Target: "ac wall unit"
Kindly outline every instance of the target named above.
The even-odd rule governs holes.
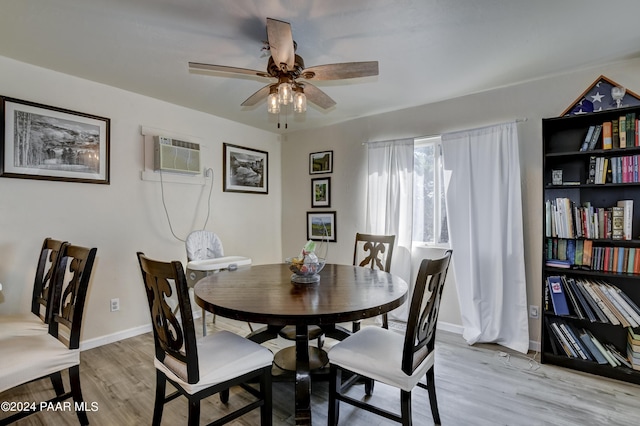
[[[200,145],[196,143],[188,142],[161,136],[154,136],[154,170],[178,173],[197,174],[201,172],[200,161]]]

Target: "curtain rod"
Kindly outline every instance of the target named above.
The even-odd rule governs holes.
[[[440,137],[443,135],[441,134],[433,134],[435,135],[431,135],[419,136],[413,137],[413,139],[427,139]],[[489,125],[478,127],[478,129],[481,129],[487,127],[493,126],[510,123],[511,121],[507,122],[504,122],[491,125]],[[383,142],[388,142],[392,140],[388,140],[386,141],[368,141],[362,142],[362,145],[367,145],[367,144]],[[525,122],[529,119],[525,117],[526,118],[518,118],[512,121],[516,123]],[[397,140],[403,140],[408,139],[410,138],[401,138]],[[445,132],[448,133],[452,133],[450,132]]]

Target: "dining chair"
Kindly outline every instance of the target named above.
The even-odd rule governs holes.
[[[0,357],[2,364],[0,371],[0,392],[4,391],[35,380],[51,378],[56,396],[42,403],[34,404],[31,411],[25,410],[3,419],[0,424],[8,424],[39,411],[44,407],[72,398],[80,424],[85,425],[89,423],[85,409],[86,405],[83,399],[80,380],[80,352],[79,347],[85,301],[97,249],[63,244],[57,260],[57,269],[49,286],[50,297],[53,297],[48,333],[2,337],[0,341]],[[70,392],[64,392],[62,374],[65,370],[69,372]]]
[[[353,261],[354,266],[368,267],[374,269],[379,269],[385,272],[390,272],[392,257],[395,241],[395,235],[379,235],[360,233],[356,233],[355,239]],[[382,316],[383,328],[388,329],[388,316],[386,312]],[[360,322],[355,320],[352,324],[352,331],[355,332],[360,329]]]
[[[165,404],[182,395],[188,399],[188,425],[198,425],[200,415],[200,401],[219,392],[222,403],[228,403],[230,387],[239,385],[254,396],[256,400],[226,415],[212,424],[225,424],[256,408],[260,408],[261,426],[272,425],[272,406],[271,373],[273,354],[267,348],[228,331],[221,331],[196,339],[195,330],[187,284],[182,265],[179,261],[165,262],[151,260],[139,251],[137,255],[150,309],[155,347],[156,391],[152,425],[160,425]],[[174,283],[178,301],[178,319],[166,302],[173,292],[170,282]],[[167,380],[177,390],[166,396],[166,385]],[[258,380],[258,390],[247,383]]]
[[[404,336],[398,332],[374,326],[364,327],[359,331],[334,345],[328,352],[330,363],[329,404],[328,425],[337,425],[339,416],[339,405],[341,401],[405,425],[412,425],[411,401],[412,390],[416,385],[428,390],[431,410],[434,423],[441,424],[437,405],[434,370],[436,326],[442,292],[451,257],[452,251],[448,249],[441,259],[424,259],[420,265],[411,301],[408,321]],[[400,390],[400,414],[373,405],[345,394],[341,378],[344,372],[361,376],[387,384]],[[418,381],[426,375],[426,385]],[[424,300],[427,292],[431,292],[425,304]]]
[[[11,315],[4,315],[0,316],[0,337],[37,334],[46,334],[48,331],[48,325],[51,314],[51,304],[53,300],[50,296],[52,292],[52,279],[55,273],[59,253],[65,243],[47,237],[42,244],[37,264],[33,288],[32,291],[31,308],[30,312]]]

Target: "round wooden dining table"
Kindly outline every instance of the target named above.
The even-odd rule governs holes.
[[[351,333],[335,324],[355,321],[380,315],[401,306],[407,297],[408,284],[399,277],[379,270],[348,265],[327,264],[320,273],[320,282],[312,284],[298,284],[291,281],[292,273],[286,264],[270,264],[241,267],[233,271],[221,271],[201,279],[194,287],[195,301],[201,307],[217,315],[242,321],[267,324],[246,337],[259,343],[276,338],[280,330],[287,325],[296,325],[295,360],[295,416],[297,425],[311,425],[311,374],[313,366],[310,357],[308,326],[319,325],[327,336],[341,340]]]

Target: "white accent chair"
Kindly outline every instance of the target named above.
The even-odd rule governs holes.
[[[250,258],[235,256],[224,256],[223,246],[218,236],[214,232],[203,230],[198,230],[190,233],[185,240],[188,262],[186,266],[186,276],[188,287],[191,288],[201,279],[208,275],[219,271],[223,269],[228,269],[232,264],[236,267],[252,264]],[[202,307],[202,328],[203,336],[207,335],[206,322],[206,310]],[[251,332],[253,332],[252,324],[248,323]],[[212,320],[215,324],[215,312]]]
[[[339,416],[339,405],[341,401],[384,417],[406,425],[412,425],[411,402],[411,391],[417,385],[428,390],[432,416],[435,424],[440,424],[434,381],[435,333],[441,296],[452,252],[448,249],[443,258],[435,260],[425,259],[421,262],[411,303],[405,336],[394,331],[374,326],[365,327],[332,347],[328,353],[330,364],[329,406],[328,425],[337,425]],[[361,376],[370,380],[375,380],[400,389],[401,410],[400,414],[385,410],[344,394],[342,379],[342,373]],[[423,303],[427,290],[431,292],[427,303]],[[426,385],[418,381],[426,375],[427,381]]]

